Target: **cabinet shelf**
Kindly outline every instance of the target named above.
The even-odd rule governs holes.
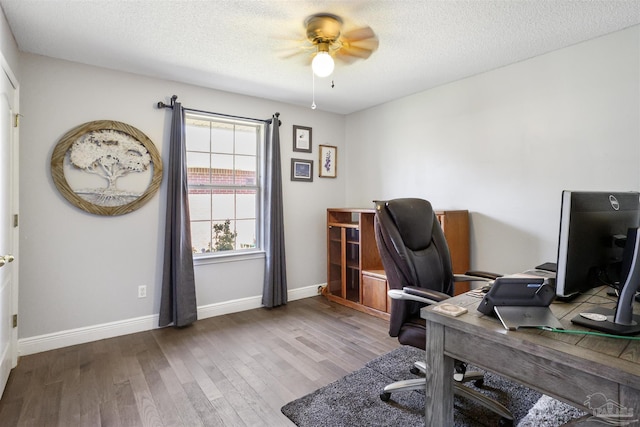
[[[334,222],[332,223],[328,223],[329,228],[330,227],[347,228],[359,229],[359,223],[349,222]]]

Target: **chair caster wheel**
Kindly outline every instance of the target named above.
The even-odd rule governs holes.
[[[420,375],[421,371],[417,368],[416,367],[412,367],[410,370],[410,373],[414,375]]]
[[[513,427],[514,423],[515,422],[511,419],[508,419],[503,417],[499,419],[498,426],[501,427]]]
[[[385,402],[389,401],[391,396],[391,393],[384,392],[380,394],[380,399]]]
[[[482,387],[484,383],[484,379],[482,378],[474,381],[474,385],[479,388],[481,388]]]

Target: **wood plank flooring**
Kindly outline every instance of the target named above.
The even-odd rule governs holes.
[[[0,404],[0,426],[10,426],[294,426],[279,410],[284,404],[311,392],[363,366],[366,362],[399,346],[397,340],[388,336],[388,322],[328,301],[319,296],[296,301],[275,309],[258,309],[201,320],[184,329],[165,328],[65,348],[22,357],[11,375]]]

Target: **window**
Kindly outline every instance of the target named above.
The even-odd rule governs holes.
[[[262,146],[264,127],[260,124],[200,115],[187,114],[185,119],[186,135],[186,148],[192,245],[195,257],[230,251],[252,251],[260,248],[260,204],[262,168]]]

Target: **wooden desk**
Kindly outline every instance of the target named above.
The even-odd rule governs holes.
[[[482,315],[476,309],[481,299],[466,293],[446,301],[468,308],[469,312],[456,318],[433,312],[430,307],[422,308],[421,315],[426,321],[426,360],[427,366],[426,413],[425,426],[444,426],[453,425],[453,393],[452,376],[454,359],[462,360],[505,377],[591,413],[596,409],[592,403],[603,397],[609,400],[612,410],[617,406],[628,412],[633,411],[633,419],[640,420],[640,341],[623,340],[578,334],[563,334],[534,329],[507,331],[497,319]],[[566,329],[587,330],[569,322],[585,306],[610,300],[604,288],[597,288],[569,303],[555,302],[551,309]],[[640,312],[640,304],[635,303],[635,313]],[[640,425],[637,421],[629,425]],[[595,398],[588,402],[590,395]]]

